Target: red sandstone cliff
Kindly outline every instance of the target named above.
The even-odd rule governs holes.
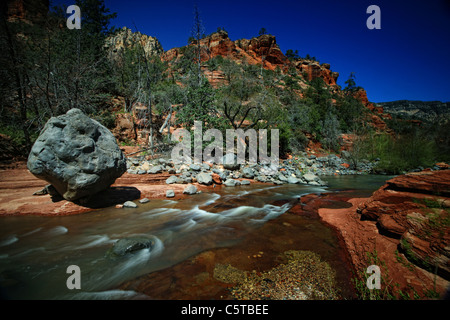
[[[316,61],[303,59],[289,60],[282,52],[276,42],[275,36],[266,34],[250,39],[241,39],[234,41],[230,40],[226,31],[220,31],[212,34],[205,38],[200,40],[202,63],[217,56],[221,56],[236,62],[240,64],[244,61],[251,65],[261,65],[268,70],[274,70],[278,68],[285,73],[290,67],[294,67],[306,80],[310,81],[316,78],[322,78],[328,86],[337,86],[336,82],[339,74],[330,70],[330,65],[326,63],[322,64]],[[182,57],[182,48],[173,48],[163,54],[162,59],[169,62]],[[220,75],[222,71],[206,71],[205,74],[209,80],[213,79],[212,84],[218,85],[225,81],[224,77]]]

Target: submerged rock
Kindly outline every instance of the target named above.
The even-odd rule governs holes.
[[[127,170],[126,160],[113,135],[108,129],[96,121],[90,118],[78,109],[71,109],[66,114],[56,117],[52,117],[47,123],[32,148],[28,158],[27,167],[33,175],[48,182],[67,200],[71,201],[95,194],[106,189]]]
[[[147,198],[142,198],[144,199],[140,199],[139,202],[139,203],[144,204],[149,202],[151,201]]]
[[[107,256],[116,257],[120,257],[138,250],[144,249],[149,248],[147,249],[152,249],[155,243],[155,241],[153,237],[136,236],[138,237],[133,237],[125,238],[121,239],[114,243],[113,247],[107,252]]]

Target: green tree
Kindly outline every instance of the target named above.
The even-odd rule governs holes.
[[[94,112],[103,106],[111,80],[108,76],[108,66],[103,48],[104,39],[109,33],[107,26],[115,14],[109,14],[102,1],[82,0],[77,2],[82,12],[82,29],[76,29],[70,30],[65,27],[67,18],[65,8],[59,7],[53,9],[37,23],[30,24],[19,21],[7,21],[5,15],[1,17],[1,35],[0,39],[2,48],[0,73],[4,75],[2,93],[7,97],[18,97],[13,99],[7,98],[1,100],[2,106],[2,123],[13,129],[21,127],[26,152],[43,125],[49,117],[58,115],[73,107],[83,108],[86,112]],[[7,10],[2,10],[3,15]]]
[[[262,27],[259,31],[259,36],[267,34],[267,32],[266,28]]]
[[[300,58],[298,52],[298,50],[288,49],[285,54],[286,57],[291,60],[299,59]]]
[[[344,83],[348,85],[344,88],[344,91],[354,91],[356,88],[356,83],[355,81],[356,77],[354,72],[351,72],[348,79]]]

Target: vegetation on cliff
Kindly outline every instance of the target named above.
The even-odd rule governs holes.
[[[34,23],[26,23],[3,16],[1,26],[2,93],[0,97],[1,111],[1,133],[21,148],[23,155],[27,155],[34,140],[49,118],[65,113],[70,108],[79,108],[111,129],[123,120],[130,121],[134,136],[125,143],[139,140],[136,132],[140,129],[145,143],[153,152],[156,146],[167,143],[170,137],[162,132],[172,126],[191,127],[194,120],[203,121],[205,130],[212,127],[222,130],[229,128],[280,129],[280,155],[305,151],[312,144],[321,146],[325,152],[339,153],[344,149],[349,149],[348,158],[355,168],[361,160],[379,158],[380,170],[395,173],[420,166],[429,166],[439,160],[448,160],[448,134],[439,127],[421,127],[414,124],[407,128],[403,123],[392,119],[368,101],[364,89],[356,85],[355,74],[351,74],[344,89],[336,84],[338,73],[331,71],[329,64],[319,62],[308,54],[303,59],[296,50],[290,49],[283,54],[277,44],[275,37],[264,31],[256,38],[231,41],[223,27],[206,37],[198,11],[187,46],[164,51],[157,39],[123,28],[119,30],[110,25],[116,13],[110,13],[102,0],[78,0],[78,4],[83,12],[81,29],[70,30],[64,26],[66,17],[63,8],[54,8]],[[352,135],[353,148],[343,145],[343,134]]]

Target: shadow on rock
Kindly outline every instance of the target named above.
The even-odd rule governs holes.
[[[110,187],[110,188],[95,194],[89,197],[86,197],[73,201],[75,204],[86,207],[95,209],[113,206],[129,201],[135,200],[140,198],[141,192],[137,188],[133,187]]]

